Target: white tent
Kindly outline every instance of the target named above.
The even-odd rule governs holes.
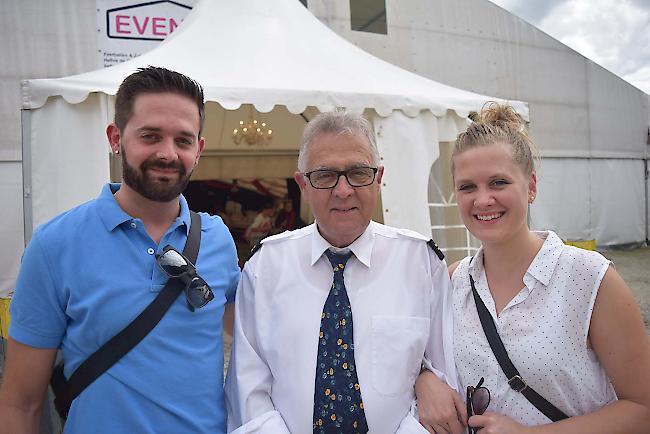
[[[104,134],[105,127],[112,117],[113,96],[120,82],[138,67],[149,65],[163,66],[186,74],[203,84],[208,105],[206,125],[213,125],[212,142],[227,142],[229,138],[227,119],[229,111],[251,103],[259,112],[286,116],[296,132],[292,137],[298,137],[303,123],[296,125],[290,121],[306,110],[321,111],[342,107],[369,114],[375,126],[382,163],[386,168],[382,196],[384,220],[387,224],[406,227],[427,235],[431,232],[428,203],[428,179],[432,164],[438,156],[438,142],[453,140],[463,126],[469,111],[478,109],[492,98],[443,85],[398,68],[371,55],[344,40],[322,24],[296,0],[205,0],[198,4],[175,33],[156,49],[128,62],[106,69],[59,79],[28,80],[23,83],[23,137],[26,194],[25,219],[27,238],[32,228],[60,212],[96,196],[109,177],[109,149]],[[526,119],[529,111],[524,103],[510,101]]]

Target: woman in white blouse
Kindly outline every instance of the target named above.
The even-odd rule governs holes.
[[[545,433],[650,433],[650,343],[638,308],[630,290],[608,261],[600,254],[567,246],[552,231],[532,232],[527,225],[528,205],[534,202],[536,194],[535,149],[522,120],[511,107],[492,103],[484,108],[478,118],[457,139],[452,158],[452,168],[459,211],[466,227],[482,244],[477,254],[451,266],[454,307],[454,353],[462,386],[475,386],[482,377],[492,396],[486,413],[469,417],[469,425],[480,429],[478,434]],[[470,282],[470,275],[481,299],[487,308],[511,360],[528,386],[570,417],[554,423],[509,384],[491,349],[479,320]]]

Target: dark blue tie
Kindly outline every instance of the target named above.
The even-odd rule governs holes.
[[[334,274],[333,283],[323,309],[320,328],[315,385],[313,428],[313,434],[365,434],[368,430],[354,358],[353,329],[352,312],[343,277],[344,267],[353,253],[337,254],[327,250],[326,254],[333,268]]]

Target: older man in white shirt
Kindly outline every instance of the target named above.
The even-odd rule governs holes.
[[[298,434],[459,432],[462,427],[444,424],[424,428],[417,420],[414,386],[423,365],[455,389],[457,374],[454,365],[449,280],[443,256],[433,242],[415,232],[388,227],[370,220],[378,197],[384,168],[380,166],[372,128],[363,117],[343,112],[320,114],[307,125],[302,139],[296,179],[315,216],[315,223],[304,228],[267,238],[245,266],[237,293],[233,348],[226,385],[230,431],[238,433]]]

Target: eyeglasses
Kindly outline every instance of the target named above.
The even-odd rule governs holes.
[[[490,402],[490,391],[485,387],[481,387],[484,382],[483,376],[475,387],[469,386],[467,388],[467,401],[466,405],[468,418],[474,414],[481,415],[485,412]],[[477,431],[473,428],[468,426],[469,434],[473,434]]]
[[[209,302],[214,299],[214,295],[211,289],[204,279],[197,275],[195,266],[181,253],[169,244],[163,248],[162,254],[156,254],[156,260],[161,269],[171,278],[181,279],[186,285],[184,290],[188,307],[193,313],[196,308],[202,308]]]
[[[374,182],[378,168],[372,167],[358,167],[341,171],[325,169],[321,169],[303,173],[304,176],[308,178],[311,185],[317,189],[332,189],[337,185],[341,176],[345,177],[350,186],[355,187],[362,187],[370,185]]]

